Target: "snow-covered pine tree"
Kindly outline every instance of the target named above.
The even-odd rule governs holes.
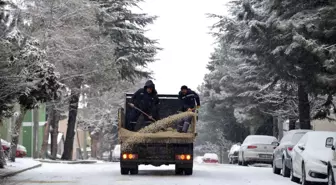
[[[333,20],[333,5],[326,1],[298,1],[294,2],[290,1],[241,1],[237,0],[233,11],[236,16],[237,32],[233,34],[234,42],[230,43],[245,56],[256,56],[260,64],[264,66],[268,71],[275,74],[286,82],[297,84],[298,90],[300,124],[302,128],[310,128],[310,110],[308,93],[324,93],[328,88],[326,83],[322,83],[318,76],[325,73],[326,69],[324,64],[330,60],[332,51],[334,46],[317,37],[323,35],[322,39],[332,35],[332,30],[329,28],[328,34],[317,28],[323,27],[324,23],[321,19],[322,15],[324,20],[329,21]],[[226,25],[222,29],[226,30]]]
[[[155,61],[155,56],[159,48],[156,46],[157,42],[145,36],[145,27],[153,22],[157,18],[154,16],[150,16],[144,13],[141,14],[132,12],[130,8],[136,7],[141,0],[95,0],[99,5],[99,12],[97,15],[98,22],[100,27],[100,32],[115,45],[114,55],[116,60],[117,69],[122,79],[135,79],[138,77],[148,77],[149,73],[138,68],[140,67],[146,67],[148,63]]]

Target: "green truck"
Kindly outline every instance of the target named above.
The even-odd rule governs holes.
[[[127,130],[125,124],[127,121],[132,108],[128,104],[130,101],[133,94],[126,94],[125,108],[119,109],[118,114],[119,128],[118,133],[119,141],[121,145],[120,162],[120,170],[122,175],[127,175],[129,174],[134,175],[139,173],[139,165],[152,165],[157,167],[163,165],[175,165],[175,171],[176,175],[192,175],[193,171],[193,152],[194,142],[196,135],[196,116],[192,119],[192,123],[187,133],[178,133],[173,127],[157,133],[138,133]],[[159,111],[161,119],[177,113],[180,107],[180,102],[177,95],[167,95],[161,94],[157,96],[160,98]],[[123,149],[123,144],[131,137],[139,137],[136,143],[132,144],[132,146],[127,149]],[[141,127],[142,123],[142,119],[139,119],[137,126]]]

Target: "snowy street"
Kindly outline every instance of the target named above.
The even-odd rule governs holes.
[[[175,176],[174,171],[174,166],[165,166],[157,168],[150,166],[140,166],[139,175],[133,176],[121,176],[119,170],[119,163],[100,163],[87,165],[79,164],[50,164],[44,163],[42,167],[19,174],[4,181],[6,181],[3,185],[39,185],[44,184],[67,185],[126,185],[130,184],[145,185],[211,185],[217,184],[226,185],[295,185],[287,178],[283,178],[282,176],[274,175],[270,167],[244,167],[233,165],[203,165],[195,164],[194,169],[194,174],[191,176]]]

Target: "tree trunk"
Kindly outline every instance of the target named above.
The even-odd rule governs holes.
[[[51,149],[50,147],[51,153],[51,158],[52,160],[56,160],[57,158],[58,145],[57,141],[58,139],[59,127],[60,113],[54,105],[51,110],[52,114],[51,114],[52,116],[50,124],[51,130],[50,129],[51,143]]]
[[[44,133],[43,137],[42,146],[40,152],[40,158],[44,158],[43,159],[46,157],[46,153],[48,148],[49,135],[50,131],[50,124],[53,118],[53,111],[52,111],[54,108],[54,104],[52,103],[47,107],[48,113],[47,117],[47,122],[44,127]]]
[[[71,97],[70,101],[69,110],[68,124],[65,142],[64,145],[64,151],[62,157],[63,160],[72,160],[73,148],[74,139],[75,133],[75,128],[77,115],[78,109],[79,99],[80,95],[79,92],[80,84],[76,84],[79,85],[78,89],[74,89],[77,91],[71,91]]]
[[[299,108],[299,115],[300,129],[311,129],[310,118],[310,106],[308,94],[305,90],[304,86],[301,84],[298,85],[298,90]]]
[[[6,164],[5,156],[3,148],[2,149],[1,138],[0,141],[0,170],[2,167],[3,169]]]
[[[14,128],[12,132],[11,148],[10,157],[10,161],[15,162],[17,147],[20,134],[20,132],[23,120],[25,115],[27,111],[27,109],[21,105],[20,108],[20,114],[16,120],[15,123]]]
[[[33,146],[32,144],[33,157],[34,159],[38,158],[38,139],[39,123],[39,108],[37,107],[36,106],[33,110]]]
[[[49,122],[50,117],[48,117],[48,121],[47,122],[44,126],[44,131],[42,144],[39,156],[40,158],[45,159],[46,155],[45,156],[46,152],[46,151],[48,147],[49,134],[50,130],[50,123],[49,125],[50,120]]]
[[[289,131],[292,130],[296,129],[296,123],[297,119],[293,118],[289,118]]]

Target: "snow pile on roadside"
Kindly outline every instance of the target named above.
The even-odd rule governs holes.
[[[7,161],[7,164],[4,169],[0,169],[0,178],[6,177],[17,174],[18,173],[31,169],[41,166],[41,163],[30,158],[18,158],[17,157],[16,162],[13,162]]]
[[[16,169],[21,169],[33,167],[33,166],[41,164],[41,163],[30,158],[17,158],[16,157],[15,162],[13,162],[7,161],[7,165],[5,169],[11,170],[11,169],[15,170]]]

